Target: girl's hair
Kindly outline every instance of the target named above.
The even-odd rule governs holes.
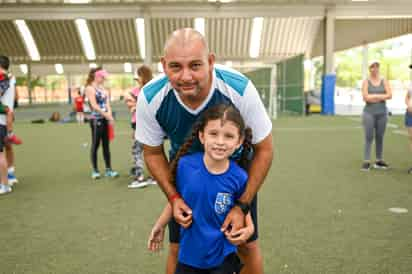
[[[234,123],[238,127],[240,136],[244,137],[240,156],[237,162],[241,167],[247,171],[249,167],[250,156],[253,150],[252,143],[252,130],[246,126],[240,113],[234,106],[225,104],[220,104],[207,109],[201,116],[199,120],[195,123],[189,136],[177,152],[170,166],[172,175],[171,182],[175,184],[178,162],[181,157],[188,153],[194,142],[194,141],[198,139],[199,132],[203,131],[209,121],[214,120],[222,120],[223,122],[230,121]]]
[[[99,67],[94,68],[90,69],[89,74],[88,72],[88,77],[86,81],[86,85],[84,86],[88,86],[92,84],[91,83],[95,80],[95,76],[96,72],[103,69],[103,68],[99,66]]]
[[[137,74],[141,80],[141,83],[142,87],[147,83],[153,78],[152,71],[149,66],[143,65],[137,69]]]

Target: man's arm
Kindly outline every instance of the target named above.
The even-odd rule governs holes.
[[[188,207],[180,196],[175,196],[178,195],[175,186],[171,184],[171,177],[169,165],[164,152],[163,145],[159,146],[152,146],[144,145],[144,158],[147,166],[150,172],[156,180],[172,206],[173,211],[173,215],[177,223],[178,223],[184,227],[190,226],[192,222],[192,210]]]
[[[264,181],[271,166],[273,158],[273,149],[272,132],[268,136],[259,143],[254,146],[254,157],[251,163],[250,168],[248,174],[248,180],[245,192],[243,194],[239,199],[241,202],[250,204],[254,197],[256,195]]]
[[[164,150],[163,145],[157,146],[152,146],[144,145],[144,157],[147,167],[151,173],[158,183],[160,187],[166,196],[167,198],[171,197],[177,193],[176,188],[170,182],[171,176],[169,166]]]

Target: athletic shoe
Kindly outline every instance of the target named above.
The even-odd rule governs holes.
[[[146,180],[136,180],[132,182],[128,185],[128,188],[132,189],[137,188],[143,188],[149,185],[148,181]]]
[[[6,194],[12,192],[12,189],[10,185],[8,185],[0,184],[0,194]]]
[[[99,172],[95,171],[93,171],[92,174],[92,179],[97,180],[95,179],[100,179],[101,176]]]
[[[105,177],[109,177],[114,178],[119,176],[118,172],[111,170],[106,170],[105,175]]]
[[[411,168],[409,169],[408,170],[408,174],[412,174],[412,168]]]
[[[16,183],[18,183],[18,181],[13,172],[8,172],[8,182],[11,186],[12,185]]]
[[[157,181],[155,180],[153,179],[155,178],[150,177],[148,178],[147,179],[148,185],[157,185]]]
[[[18,145],[22,144],[22,141],[17,135],[13,134],[11,136],[7,136],[6,138],[6,142],[9,143],[13,144]]]
[[[376,161],[375,165],[374,163],[374,168],[376,169],[380,169],[385,170],[389,169],[388,163],[387,165],[384,161],[380,160],[381,161]]]
[[[370,163],[368,162],[364,162],[361,167],[361,171],[369,171],[370,169]]]

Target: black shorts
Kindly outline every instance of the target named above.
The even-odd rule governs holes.
[[[5,143],[5,139],[7,136],[7,129],[5,125],[0,125],[0,152],[4,152],[4,148],[6,144]]]
[[[176,270],[175,274],[232,274],[234,273],[239,274],[241,269],[243,265],[236,253],[232,253],[225,257],[225,259],[223,263],[219,266],[214,268],[208,269],[201,269],[180,263],[177,264]]]
[[[257,194],[252,201],[250,207],[250,211],[252,220],[254,224],[254,228],[255,228],[254,232],[247,242],[252,242],[258,239],[258,225],[257,204]],[[170,243],[179,243],[180,235],[180,225],[172,218],[168,225],[169,231],[169,239]]]
[[[136,123],[131,123],[131,128],[134,130],[136,130]]]

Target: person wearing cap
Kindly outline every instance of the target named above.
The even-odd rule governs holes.
[[[373,141],[375,140],[376,150],[376,161],[373,168],[385,170],[389,168],[388,164],[383,159],[383,147],[384,135],[386,128],[388,113],[386,105],[386,101],[392,98],[392,92],[388,81],[381,78],[379,71],[380,65],[379,61],[374,60],[369,63],[369,78],[364,80],[362,86],[362,91],[363,99],[366,104],[363,111],[362,119],[365,136],[364,155],[364,160],[361,169],[363,171],[369,171],[371,167],[371,149]]]
[[[106,167],[105,177],[115,178],[119,174],[111,168],[111,159],[109,143],[109,125],[114,123],[108,92],[104,89],[104,82],[108,76],[108,72],[99,67],[90,70],[86,83],[86,87],[85,92],[90,105],[91,110],[90,123],[92,136],[91,155],[91,159],[93,168],[92,175],[92,179],[99,179],[101,176],[97,164],[97,151],[100,144],[102,142],[103,150],[103,154]]]
[[[150,177],[145,179],[144,172],[143,145],[138,141],[134,137],[134,133],[136,129],[136,106],[139,93],[141,88],[153,78],[152,71],[149,66],[143,65],[136,70],[134,75],[134,79],[137,83],[139,85],[132,89],[130,93],[126,97],[126,104],[128,108],[131,113],[131,126],[133,130],[133,144],[132,148],[133,166],[130,172],[134,179],[128,186],[128,188],[141,188],[157,183]]]
[[[408,90],[407,91],[405,99],[406,108],[405,119],[405,127],[407,128],[410,142],[410,149],[412,153],[412,82]],[[412,167],[408,169],[408,173],[411,174],[412,174]],[[409,64],[409,68],[412,69],[412,63],[410,66]]]

